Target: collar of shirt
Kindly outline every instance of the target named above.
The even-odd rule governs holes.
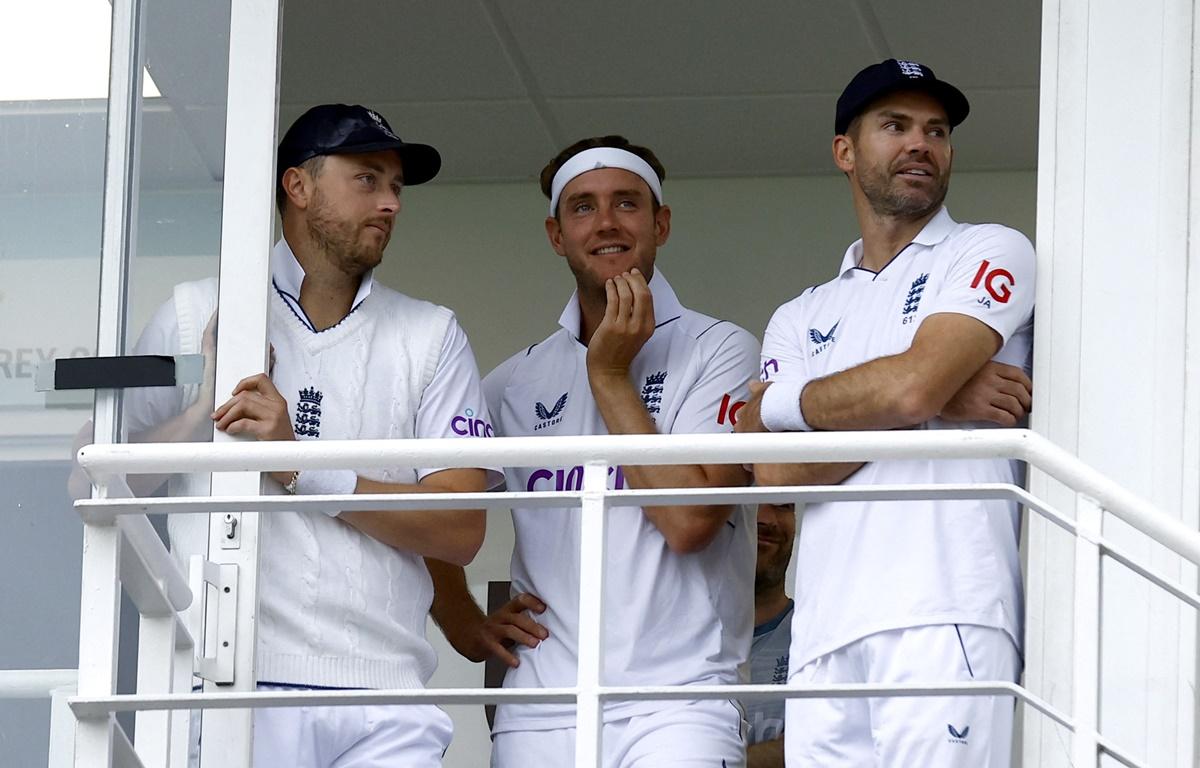
[[[683,307],[660,269],[655,267],[653,275],[648,285],[653,299],[656,328],[682,315]],[[579,306],[577,289],[569,300],[559,318],[559,325],[566,329],[577,341],[581,323],[581,312]]]
[[[913,239],[910,244],[916,244],[928,247],[936,246],[946,238],[957,224],[951,217],[947,209],[944,205]],[[862,240],[860,239],[849,246],[842,261],[839,274],[843,275],[849,271],[857,268],[862,258]]]
[[[787,604],[786,608],[776,615],[763,623],[754,627],[752,636],[757,637],[769,633],[775,630],[792,611],[794,607],[794,599],[788,598]]]
[[[272,250],[270,264],[273,286],[289,306],[308,326],[311,330],[315,330],[300,304],[299,297],[305,273],[285,239],[281,237]],[[369,270],[362,276],[358,290],[351,308],[352,313],[370,293],[373,285],[373,270]]]

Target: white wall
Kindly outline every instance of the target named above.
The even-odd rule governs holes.
[[[1200,20],[1193,3],[1168,0],[1122,3],[1059,0],[1044,3],[1038,231],[1039,267],[1037,335],[1034,428],[1195,531],[1200,513],[1200,342],[1200,261],[1194,239],[1200,211],[1194,191],[1200,176],[1195,34]],[[1110,561],[1104,569],[1101,646],[1100,728],[1111,741],[1147,765],[1197,765],[1197,613]],[[1047,630],[1073,609],[1073,547],[1052,525],[1030,525],[1027,551],[1031,564],[1028,581],[1026,677],[1029,688],[1056,706],[1071,710],[1072,633]],[[1196,570],[1108,514],[1103,535],[1161,573],[1196,588]],[[1027,717],[1024,753],[1028,765],[1066,766],[1065,734],[1037,717]],[[1070,516],[1075,496],[1040,473],[1032,473],[1031,490]]]
[[[547,204],[532,180],[527,184],[437,185],[406,190],[400,225],[377,276],[388,285],[454,308],[472,341],[481,370],[485,373],[514,352],[549,335],[574,285],[567,268],[546,243],[543,224]],[[819,177],[666,181],[664,192],[673,210],[673,233],[657,260],[686,305],[737,322],[759,337],[774,309],[808,286],[832,278],[847,245],[857,236],[847,185],[841,175]],[[1036,175],[1032,172],[958,174],[954,177],[948,204],[953,215],[961,221],[999,221],[1033,236]],[[468,581],[478,601],[484,599],[487,580],[506,580],[512,545],[511,519],[506,511],[490,515],[486,543],[478,558],[468,569]],[[481,710],[452,708],[457,734],[444,763],[450,768],[482,765],[490,744]],[[431,622],[429,632],[439,652],[439,668],[431,684],[446,687],[482,685],[482,668],[458,657]]]

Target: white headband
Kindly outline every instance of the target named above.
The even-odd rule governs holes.
[[[581,152],[573,156],[559,168],[552,181],[549,215],[555,217],[560,195],[564,187],[572,180],[578,176],[589,171],[604,168],[616,168],[630,171],[645,180],[659,204],[663,203],[661,184],[657,174],[646,161],[634,154],[625,150],[611,147],[596,147]]]

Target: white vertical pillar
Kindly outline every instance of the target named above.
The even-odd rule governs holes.
[[[584,468],[581,509],[580,587],[578,645],[576,753],[575,768],[595,768],[600,765],[603,707],[597,694],[602,681],[604,657],[603,574],[606,540],[606,517],[607,463],[590,461]]]
[[[191,719],[194,713],[189,710],[173,710],[170,714],[169,728],[170,732],[170,742],[168,764],[171,768],[188,768],[191,733]],[[177,627],[175,634],[174,662],[172,667],[173,679],[171,690],[177,693],[188,693],[192,692],[194,655],[193,640],[185,635],[184,629]]]
[[[106,127],[105,170],[97,342],[98,356],[120,355],[124,350],[128,265],[135,237],[143,58],[141,50],[142,9],[140,0],[114,0],[112,4],[108,111]],[[122,534],[116,525],[84,525],[82,568],[78,690],[81,695],[104,696],[116,691],[120,601],[119,567]],[[106,768],[111,762],[112,734],[109,717],[80,720],[75,729],[75,748],[72,756],[75,766]],[[116,390],[97,390],[94,408],[94,441],[108,443],[120,439],[120,396]],[[56,749],[56,760],[64,752]]]
[[[139,627],[137,690],[139,694],[162,694],[171,692],[175,677],[173,667],[176,660],[176,643],[175,639],[176,617],[172,614],[163,616],[141,616]],[[168,710],[138,711],[135,716],[135,749],[145,768],[168,768],[170,755],[172,731],[171,726],[172,712]]]
[[[70,685],[51,690],[50,738],[48,748],[47,768],[73,768],[74,764],[75,732],[76,720],[67,702],[68,698],[77,694],[77,685]]]
[[[1039,276],[1036,337],[1034,429],[1196,529],[1198,524],[1200,417],[1200,285],[1200,262],[1190,236],[1198,211],[1191,181],[1197,178],[1194,60],[1195,10],[1189,0],[1148,0],[1136,4],[1075,0],[1045,0],[1043,14],[1038,221]],[[1104,736],[1151,765],[1195,764],[1196,620],[1192,612],[1116,564],[1104,563],[1100,713]],[[1073,542],[1041,522],[1030,522],[1028,537],[1026,684],[1056,706],[1069,707],[1072,682],[1072,629],[1062,618],[1073,614]],[[1064,766],[1070,763],[1065,735],[1038,715],[1025,713],[1023,753],[1025,765]],[[1195,580],[1194,571],[1118,522],[1108,521],[1105,534],[1170,575]],[[1074,496],[1036,471],[1031,477],[1032,490],[1061,509],[1074,509]]]
[[[278,57],[282,0],[239,0],[231,5],[228,93],[217,343],[216,390],[219,402],[244,377],[267,370],[268,348],[266,332],[269,282],[269,253],[272,246],[275,143],[278,97]],[[234,660],[234,682],[224,690],[252,691],[256,686],[255,661],[257,629],[257,574],[259,543],[258,514],[242,514],[237,517],[234,540],[227,538],[224,516],[213,516],[210,525],[209,560],[238,566],[237,617]],[[201,768],[242,768],[250,765],[252,750],[252,712],[248,710],[211,710],[202,714]],[[256,495],[261,491],[259,473],[213,473],[213,495]],[[234,439],[218,432],[213,436],[216,442]],[[217,686],[208,681],[206,691]]]
[[[1103,510],[1091,500],[1080,494],[1076,508],[1078,531],[1075,543],[1075,563],[1072,647],[1074,661],[1072,703],[1075,727],[1071,740],[1071,755],[1074,768],[1096,768],[1099,755],[1098,751],[1099,701],[1101,578],[1099,541],[1103,526]]]
[[[107,696],[115,693],[116,685],[120,601],[119,564],[122,535],[116,525],[85,525],[82,573],[78,693],[83,696]],[[110,716],[79,719],[75,732],[75,767],[80,768],[109,768],[112,749]]]

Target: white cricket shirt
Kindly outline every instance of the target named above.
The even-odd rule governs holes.
[[[1000,501],[906,501],[809,504],[804,511],[797,554],[797,587],[790,662],[793,674],[805,664],[855,640],[877,632],[925,624],[968,623],[1004,629],[1021,648],[1022,601],[1016,504]],[[1029,369],[1036,265],[1033,248],[1023,235],[1004,226],[956,224],[943,207],[908,246],[877,274],[859,267],[861,240],[849,247],[838,278],[808,290],[776,311],[765,332],[762,358],[764,378],[774,381],[811,380],[908,349],[922,321],[932,314],[950,312],[975,317],[995,330],[1005,341],[995,360]],[[868,463],[844,484],[1017,483],[1019,467],[1007,460],[917,460]],[[934,418],[922,428],[984,428],[992,425],[950,423]]]
[[[613,685],[734,683],[748,652],[752,630],[756,516],[739,507],[705,551],[683,555],[671,553],[663,536],[638,507],[614,507],[608,512],[605,619],[605,683]],[[680,434],[730,432],[735,405],[745,400],[757,365],[758,343],[746,330],[684,308],[658,269],[650,282],[658,328],[633,361],[630,373],[661,433]],[[507,672],[505,687],[568,687],[576,683],[579,582],[580,517],[578,508],[513,509],[516,540],[512,563],[513,592],[530,591],[549,606],[537,619],[547,627],[550,636],[535,649],[516,646],[520,666]],[[580,315],[577,296],[573,295],[560,317],[561,328],[545,340],[514,355],[485,378],[484,388],[499,436],[608,434],[605,423],[593,400],[586,369],[586,347],[579,341]],[[515,704],[499,706],[494,731],[551,729],[575,726],[574,704]],[[509,490],[578,490],[584,473],[581,465],[505,469]],[[604,717],[610,721],[662,708],[656,701],[607,704]],[[609,469],[609,488],[625,487],[620,467]]]

